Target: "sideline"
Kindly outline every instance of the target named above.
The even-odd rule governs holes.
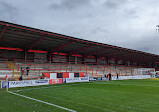
[[[19,96],[32,100],[36,101],[49,105],[60,108],[64,110],[66,110],[71,112],[75,112],[77,111],[73,110],[60,106],[50,103],[40,100],[29,97],[19,94],[9,91],[8,90],[9,93]]]
[[[25,89],[25,86],[24,89],[13,90],[12,92],[18,92],[28,90],[40,89],[49,88],[54,88],[67,86],[77,85],[81,85],[79,84],[72,84],[68,85],[64,85],[56,86],[57,85],[53,86],[45,87],[40,87],[40,86],[36,88],[37,87],[33,88]],[[46,84],[45,86],[47,86]],[[27,88],[28,88],[28,87],[27,86]]]
[[[151,87],[159,87],[159,86],[151,85],[142,85],[132,84],[128,84],[116,83],[110,83],[112,82],[109,83],[105,82],[107,83],[103,82],[95,82],[91,84],[101,84],[106,85],[104,84],[113,85],[128,85],[133,86],[131,85],[136,86]]]

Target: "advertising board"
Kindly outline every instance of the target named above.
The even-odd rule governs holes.
[[[49,84],[56,84],[63,83],[63,79],[50,79],[49,82]]]
[[[9,81],[9,88],[20,87],[33,86],[46,85],[50,84],[49,83],[48,79],[44,79],[46,80],[30,80],[16,81]]]
[[[102,80],[108,80],[108,78],[103,77]]]
[[[66,78],[63,78],[63,83],[66,83]]]
[[[6,88],[8,86],[9,89],[9,81],[8,84],[5,80],[4,82],[1,82],[1,88]]]
[[[122,80],[133,79],[144,79],[151,78],[151,76],[149,75],[135,75],[133,76],[119,76],[119,78],[117,79],[116,77],[112,77],[112,80]]]
[[[66,78],[66,83],[79,82],[88,82],[89,81],[89,77],[79,77],[77,78]]]
[[[93,77],[91,77],[90,76],[89,81],[96,81],[97,79]]]

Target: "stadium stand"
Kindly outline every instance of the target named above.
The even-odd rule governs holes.
[[[12,78],[17,80],[20,76],[23,76],[23,79],[28,79],[41,78],[43,75],[43,73],[60,72],[82,72],[86,75],[92,77],[103,77],[110,73],[115,77],[118,73],[120,77],[121,76],[147,75],[154,76],[155,62],[159,61],[159,56],[157,55],[145,52],[119,47],[106,44],[89,41],[59,34],[19,25],[2,21],[0,21],[0,78],[3,79],[7,75]],[[28,76],[27,74],[27,70],[29,70]]]

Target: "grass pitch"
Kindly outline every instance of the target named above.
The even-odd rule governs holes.
[[[9,91],[23,95],[40,100],[63,107],[74,110],[80,112],[159,112],[159,80],[151,80],[145,79],[147,80],[122,80],[106,82],[102,81],[98,82],[76,83],[65,84],[61,84],[45,86],[32,87],[18,88],[9,89]],[[32,100],[6,92],[5,90],[1,90],[0,95],[0,112],[51,112],[55,111],[58,112],[62,112],[66,111],[66,110],[58,108],[58,107],[51,106],[40,102]]]

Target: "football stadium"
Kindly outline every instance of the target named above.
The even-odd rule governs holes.
[[[0,112],[53,112],[51,111],[59,112],[69,111],[74,112],[159,112],[159,104],[158,100],[159,96],[159,80],[156,78],[159,71],[159,55],[141,51],[115,46],[104,43],[95,42],[88,40],[81,39],[56,33],[20,25],[3,21],[0,21],[0,78],[1,82],[0,99]]]

